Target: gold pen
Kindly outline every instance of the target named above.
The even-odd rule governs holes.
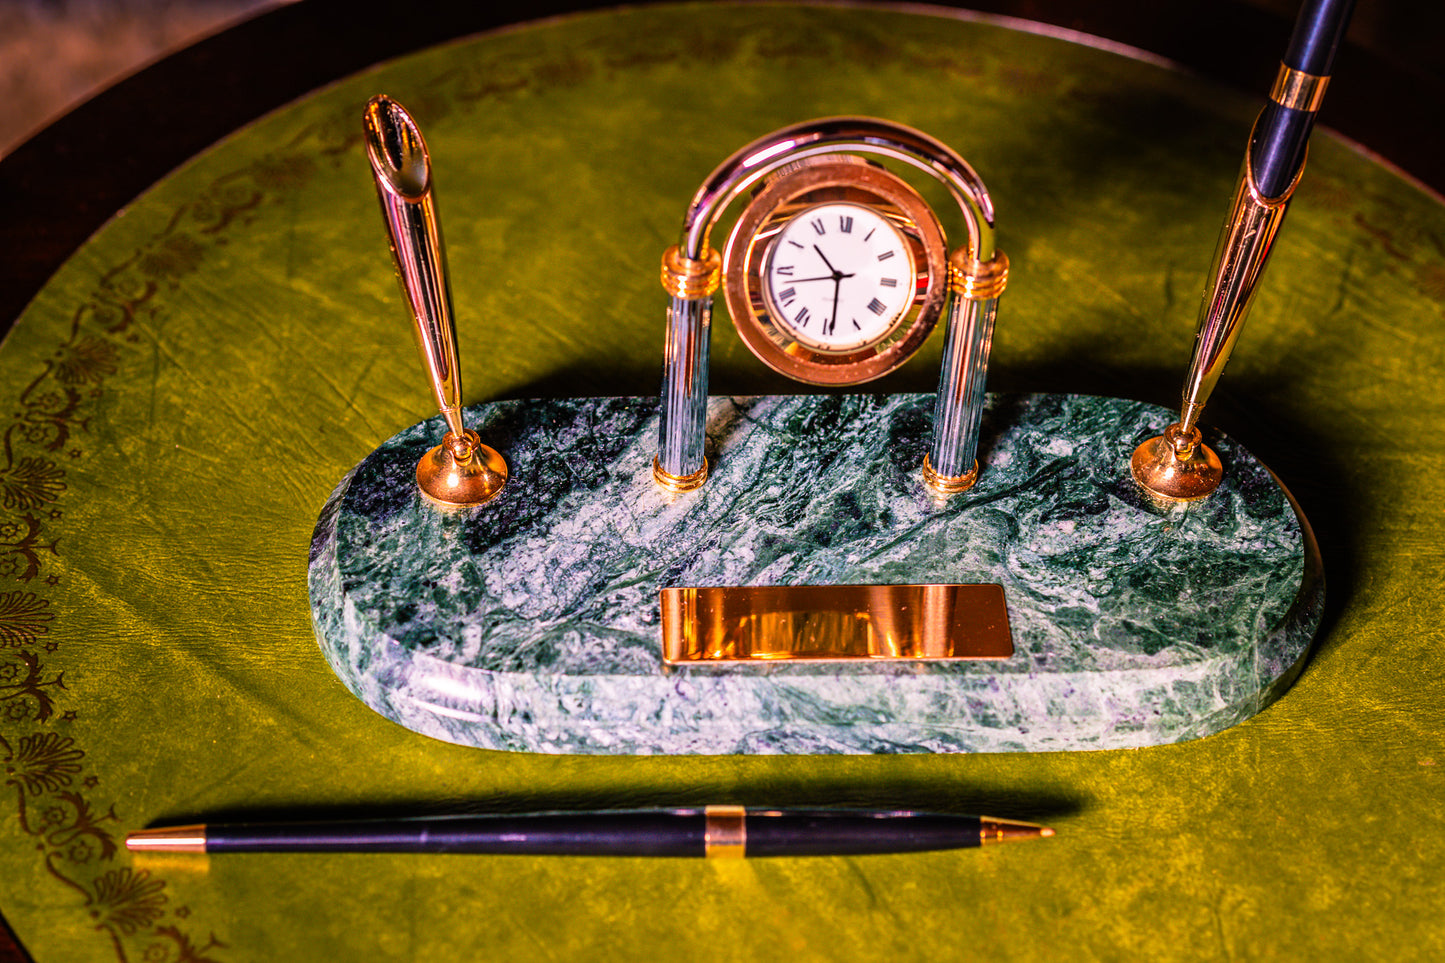
[[[718,805],[687,808],[450,816],[360,821],[178,826],[143,830],[127,835],[126,848],[140,852],[406,852],[543,855],[590,855],[730,858],[776,856],[880,854],[968,848],[1053,836],[1051,828],[1014,820],[906,810],[778,809]]]
[[[1308,139],[1328,83],[1334,56],[1350,16],[1355,0],[1304,0],[1269,99],[1252,129],[1234,199],[1222,230],[1207,280],[1189,371],[1185,380],[1179,421],[1135,449],[1130,468],[1137,483],[1153,495],[1171,503],[1204,499],[1219,486],[1224,473],[1218,457],[1203,441],[1196,424],[1231,355],[1305,163]]]

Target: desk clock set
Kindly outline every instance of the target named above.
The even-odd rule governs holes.
[[[835,117],[788,126],[743,146],[708,175],[686,208],[679,242],[661,258],[667,303],[661,397],[506,400],[464,407],[446,264],[432,188],[433,164],[415,120],[396,102],[378,95],[364,111],[367,148],[396,265],[440,415],[391,437],[343,478],[322,511],[311,547],[310,594],[317,640],[340,679],[374,710],[420,733],[471,746],[542,752],[659,754],[1043,751],[1147,746],[1208,735],[1255,715],[1293,681],[1321,619],[1324,590],[1318,551],[1300,508],[1265,466],[1236,442],[1197,423],[1235,341],[1304,161],[1303,146],[1326,82],[1336,36],[1288,57],[1255,131],[1210,275],[1179,416],[1140,401],[1069,394],[985,394],[989,353],[1010,261],[995,245],[995,208],[983,181],[957,152],[921,131],[878,118]],[[710,324],[718,291],[744,343],[767,367],[808,385],[852,389],[898,368],[943,324],[942,368],[934,395],[831,393],[737,397],[708,395]],[[952,242],[911,178],[936,180],[960,214],[966,235]],[[720,254],[711,233],[733,207],[742,206]]]

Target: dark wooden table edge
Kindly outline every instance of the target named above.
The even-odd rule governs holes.
[[[505,25],[515,19],[488,6],[450,0],[429,6],[425,16],[395,17],[394,7],[375,0],[306,0],[265,13],[165,58],[85,102],[0,159],[0,192],[7,210],[0,222],[0,254],[7,268],[0,289],[0,331],[6,331],[53,274],[110,217],[170,171],[245,124],[332,81],[380,62],[456,38]],[[1107,4],[1073,0],[979,0],[951,4],[1091,34],[1162,56],[1207,77],[1263,98],[1288,37],[1288,22],[1237,0],[1117,0]],[[1445,193],[1445,129],[1419,119],[1440,116],[1445,84],[1413,74],[1365,50],[1347,45],[1340,55],[1321,120],[1428,187]],[[615,5],[597,0],[539,0],[527,20]]]
[[[7,922],[0,915],[0,963],[33,963],[32,959],[20,945],[17,938]]]
[[[0,221],[0,256],[7,267],[0,288],[0,335],[5,333],[63,263],[114,214],[171,171],[234,130],[326,84],[381,62],[450,40],[517,22],[515,17],[465,0],[444,0],[428,7],[425,16],[395,17],[395,5],[375,0],[305,0],[262,14],[160,60],[76,107],[0,159],[0,197],[5,198],[5,216]],[[941,5],[1030,20],[1128,45],[1168,59],[1207,78],[1264,97],[1291,29],[1287,20],[1235,0],[1116,0],[1108,4],[1071,0],[978,0]],[[1409,71],[1369,51],[1347,43],[1339,55],[1322,121],[1431,190],[1445,194],[1445,128],[1424,119],[1441,117],[1445,83]],[[620,5],[606,0],[538,0],[524,20]],[[29,963],[30,959],[0,914],[0,963]]]

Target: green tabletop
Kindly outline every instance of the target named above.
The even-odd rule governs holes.
[[[0,470],[0,909],[37,960],[520,959],[1392,959],[1445,952],[1442,650],[1440,372],[1445,343],[1445,215],[1439,201],[1338,140],[1320,135],[1236,357],[1207,415],[1274,467],[1314,521],[1326,558],[1331,603],[1315,654],[1292,690],[1257,718],[1205,740],[1140,751],[956,756],[602,758],[492,753],[427,740],[373,714],[333,677],[311,636],[305,554],[318,509],[341,475],[391,434],[432,413],[394,279],[359,134],[364,100],[385,91],[413,110],[429,139],[451,260],[467,400],[654,393],[659,383],[664,299],[656,266],[701,178],[737,146],[786,122],[843,112],[883,116],[927,130],[967,156],[991,189],[1012,274],[996,328],[992,388],[1110,393],[1171,405],[1184,371],[1203,277],[1258,102],[1145,62],[998,25],[889,9],[703,4],[583,15],[478,37],[351,77],[238,133],[166,179],[87,243],[29,307],[0,351],[4,422]],[[1055,839],[979,852],[719,863],[679,860],[348,855],[135,858],[118,847],[125,832],[153,823],[229,818],[720,803],[916,807],[1045,820]],[[760,369],[720,315],[713,337],[714,393],[796,390]],[[937,376],[938,338],[882,390],[930,390]]]

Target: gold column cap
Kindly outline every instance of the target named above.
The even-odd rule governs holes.
[[[661,284],[672,297],[692,300],[713,295],[719,289],[721,278],[721,258],[718,252],[709,248],[700,259],[687,258],[676,244],[664,251],[661,266]]]
[[[982,300],[995,299],[1001,296],[1007,284],[1009,269],[1009,260],[1006,254],[997,250],[989,261],[978,261],[973,259],[968,249],[958,248],[949,257],[948,279],[950,288],[955,295],[972,300]]]

